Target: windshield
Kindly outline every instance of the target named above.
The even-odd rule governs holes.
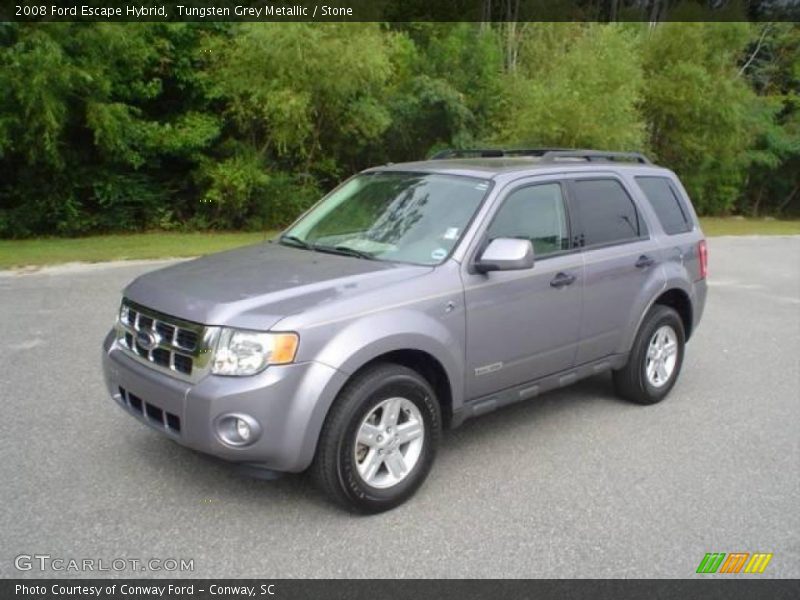
[[[489,189],[489,181],[476,178],[438,174],[392,172],[377,172],[356,176],[326,198],[281,237],[281,243],[373,259],[428,265],[439,264],[448,256]]]

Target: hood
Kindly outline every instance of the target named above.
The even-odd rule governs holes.
[[[268,329],[282,318],[327,303],[342,300],[354,295],[393,284],[432,271],[431,267],[406,265],[317,252],[270,243],[262,243],[187,261],[145,274],[134,280],[124,291],[125,297],[146,307],[187,320],[210,325],[221,325],[261,330]]]

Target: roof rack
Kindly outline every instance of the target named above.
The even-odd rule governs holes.
[[[541,158],[542,162],[553,162],[559,159],[581,159],[587,161],[636,162],[642,164],[652,164],[650,160],[640,152],[620,152],[585,150],[553,150],[545,153]]]
[[[562,148],[542,148],[520,149],[484,148],[474,148],[472,149],[445,149],[437,153],[431,158],[432,160],[456,158],[489,158],[513,156],[523,156],[540,157],[552,152],[568,151],[568,149]]]
[[[642,164],[652,164],[650,160],[642,154],[637,152],[619,152],[575,149],[555,148],[507,149],[475,148],[477,149],[445,149],[435,154],[431,160],[459,158],[534,157],[538,157],[544,162],[554,162],[559,159],[575,159],[588,161],[635,162]]]

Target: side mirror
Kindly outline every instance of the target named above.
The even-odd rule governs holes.
[[[534,265],[534,253],[531,241],[513,238],[496,238],[490,242],[474,265],[477,272],[484,273],[491,271],[501,271],[531,269]]]

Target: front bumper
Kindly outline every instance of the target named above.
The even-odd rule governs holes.
[[[181,381],[133,360],[117,345],[113,331],[107,335],[103,345],[103,372],[109,393],[118,405],[136,418],[185,446],[222,459],[277,471],[298,472],[307,468],[313,459],[317,441],[327,411],[346,379],[346,374],[324,364],[312,362],[281,366],[271,366],[261,373],[250,377],[228,377],[209,375],[196,383]],[[261,424],[262,434],[253,444],[243,447],[232,447],[223,443],[217,436],[214,425],[217,417],[230,413],[246,413]]]

